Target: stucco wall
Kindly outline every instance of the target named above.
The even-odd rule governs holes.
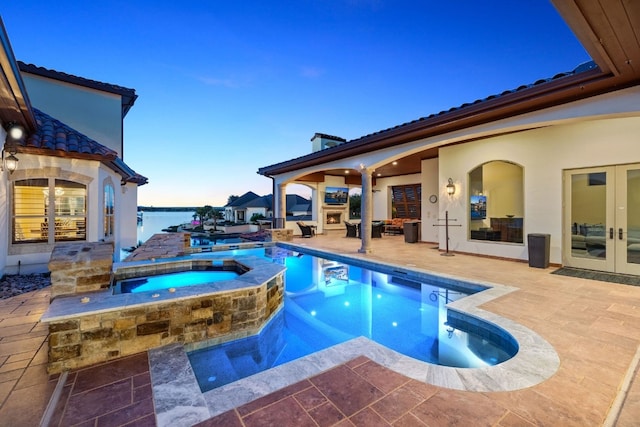
[[[33,106],[59,120],[85,135],[114,150],[122,157],[122,116],[121,97],[114,94],[81,87],[26,73],[21,74]]]
[[[562,211],[563,192],[562,188],[563,170],[567,169],[640,162],[637,137],[640,133],[640,117],[595,120],[556,126],[485,139],[466,144],[442,148],[439,154],[441,191],[451,176],[456,185],[456,194],[451,198],[441,197],[440,209],[441,215],[448,209],[451,218],[457,218],[462,227],[450,228],[450,249],[526,260],[528,256],[525,244],[499,244],[486,241],[472,241],[468,239],[468,173],[480,164],[494,160],[504,160],[516,163],[523,167],[524,221],[524,233],[547,233],[551,235],[551,263],[561,263]],[[440,246],[444,247],[444,233],[440,233]]]
[[[7,254],[9,230],[8,215],[8,209],[0,209],[0,277],[4,276],[7,262]],[[0,206],[7,206],[8,197],[7,197],[9,185],[7,180],[8,172],[2,171],[0,174],[0,180],[2,181],[0,184]],[[6,137],[6,132],[4,129],[4,122],[0,128],[0,141],[5,141]]]
[[[125,203],[118,204],[118,197],[122,196],[120,185],[120,176],[106,168],[96,161],[91,161],[29,155],[21,153],[19,167],[10,177],[12,181],[31,177],[35,178],[65,175],[64,179],[80,182],[87,185],[87,230],[87,241],[96,242],[103,238],[103,181],[104,177],[110,177],[113,182],[116,196],[116,210],[121,206],[123,210],[118,215],[130,215],[135,222],[135,209]],[[46,243],[30,244],[11,244],[11,226],[8,212],[9,204],[3,204],[7,207],[1,215],[5,215],[3,239],[7,239],[5,246],[8,250],[5,269],[7,273],[15,274],[19,260],[22,273],[36,272],[46,272],[51,252],[54,246]],[[135,187],[132,193],[136,193]],[[8,182],[7,186],[13,185]],[[121,218],[117,217],[116,222]],[[123,211],[127,209],[131,212]]]

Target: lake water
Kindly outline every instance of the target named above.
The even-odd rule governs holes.
[[[137,225],[137,241],[145,242],[156,233],[161,233],[163,229],[173,225],[179,225],[185,223],[190,223],[193,219],[194,211],[162,212],[157,212],[145,211],[143,214],[143,222]]]

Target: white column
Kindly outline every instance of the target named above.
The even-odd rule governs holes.
[[[361,174],[362,179],[361,202],[361,239],[362,245],[358,252],[363,253],[371,253],[371,237],[373,204],[372,199],[372,171],[362,167]]]
[[[277,186],[278,191],[276,192],[278,193],[275,206],[277,206],[276,215],[276,223],[280,219],[281,223],[276,225],[282,228],[286,228],[286,183],[279,183]]]

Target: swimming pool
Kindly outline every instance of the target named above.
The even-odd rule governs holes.
[[[425,362],[458,367],[477,367],[493,365],[503,362],[517,353],[518,347],[514,339],[498,328],[479,328],[480,323],[467,319],[449,319],[446,304],[469,295],[459,287],[445,288],[442,284],[413,279],[402,274],[377,271],[339,261],[320,258],[276,247],[249,250],[252,255],[261,255],[287,265],[284,307],[258,335],[204,349],[189,352],[188,356],[203,392],[357,337],[364,336],[406,355]],[[244,250],[235,254],[248,253]]]

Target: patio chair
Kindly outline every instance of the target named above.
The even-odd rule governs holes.
[[[382,238],[382,232],[384,228],[384,223],[382,222],[378,222],[376,223],[372,223],[371,236],[373,238]]]
[[[314,236],[315,234],[312,226],[308,225],[305,224],[301,222],[296,222],[299,227],[302,233],[302,237],[306,238],[310,238]]]
[[[345,221],[346,229],[346,237],[350,237],[357,238],[357,225]]]

